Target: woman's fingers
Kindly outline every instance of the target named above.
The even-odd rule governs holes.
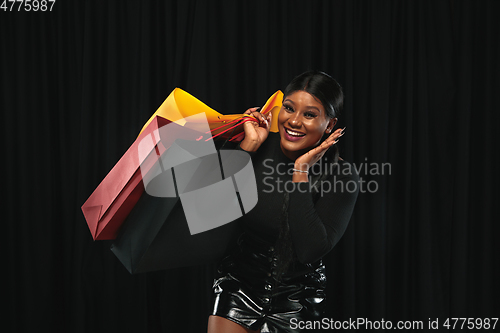
[[[269,133],[272,116],[268,113],[269,114],[262,114],[259,107],[253,107],[255,108],[250,108],[244,112],[248,119],[244,121],[245,140],[249,140],[255,143],[256,142],[258,146],[265,141]]]
[[[338,140],[344,133],[345,128],[343,129],[338,129],[333,133],[318,146],[310,150],[296,160],[296,163],[305,164],[309,167],[313,165],[324,156],[324,155],[329,148],[338,142]]]
[[[252,107],[254,108],[250,108],[245,111],[244,114],[251,114],[251,113],[256,111],[260,108],[258,107]]]
[[[328,149],[332,146],[338,143],[339,138],[343,136],[345,133],[345,128],[341,129],[338,129],[334,132],[328,136],[328,138],[324,140],[322,144],[312,150],[313,154],[317,153],[321,153],[323,151]]]
[[[267,125],[267,121],[260,112],[253,112],[251,115],[255,117],[259,122],[259,123],[261,126],[265,126]]]
[[[270,112],[266,115],[264,115],[263,119],[264,119],[266,127],[266,128],[269,132],[271,125],[272,117],[272,113]]]
[[[272,113],[270,112],[268,112],[267,116],[266,114],[266,118],[269,124],[270,122],[271,124],[272,117]]]
[[[269,127],[271,117],[271,113],[267,114],[269,115],[264,115],[262,114],[258,111],[257,110],[261,108],[257,107],[253,107],[255,108],[251,108],[244,112],[244,113],[253,117],[257,120],[259,126],[265,127]]]
[[[331,137],[338,138],[344,135],[345,134],[344,130],[345,128],[343,129],[338,129],[332,133]]]
[[[328,137],[325,141],[327,141],[328,143],[335,144],[333,143],[335,140],[335,143],[339,141],[337,140],[345,134],[345,127],[341,129],[338,129]]]

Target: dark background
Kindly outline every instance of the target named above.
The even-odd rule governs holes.
[[[8,332],[34,332],[47,328],[55,332],[204,332],[206,328],[214,266],[195,267],[131,276],[109,250],[109,241],[93,241],[80,207],[134,140],[145,122],[175,87],[180,87],[222,113],[241,113],[248,107],[262,105],[271,94],[284,87],[296,75],[308,69],[320,69],[334,76],[344,88],[346,99],[340,126],[348,126],[340,143],[341,157],[355,163],[391,163],[391,175],[361,175],[378,183],[377,193],[360,193],[352,220],[342,240],[326,259],[329,277],[329,319],[367,318],[373,320],[423,320],[452,317],[500,317],[498,221],[498,148],[499,36],[499,1],[66,1],[58,0],[49,12],[0,12],[0,108],[2,113],[3,169],[3,204],[7,265],[3,270]]]

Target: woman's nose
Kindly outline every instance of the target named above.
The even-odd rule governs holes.
[[[289,121],[290,126],[295,127],[300,127],[301,123],[300,118],[300,114],[299,116],[298,112],[296,112],[290,116],[288,123]]]

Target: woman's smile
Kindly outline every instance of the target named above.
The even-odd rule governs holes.
[[[291,141],[297,141],[301,139],[305,136],[305,133],[294,131],[284,126],[284,132],[286,140]]]

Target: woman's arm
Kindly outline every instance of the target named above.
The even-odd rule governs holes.
[[[347,227],[353,211],[359,190],[359,177],[354,168],[348,163],[344,161],[339,161],[338,171],[318,185],[320,190],[320,197],[314,205],[309,182],[303,182],[295,183],[295,187],[289,194],[289,202],[288,219],[293,245],[299,261],[305,264],[317,261],[329,252],[336,244],[342,236]]]

